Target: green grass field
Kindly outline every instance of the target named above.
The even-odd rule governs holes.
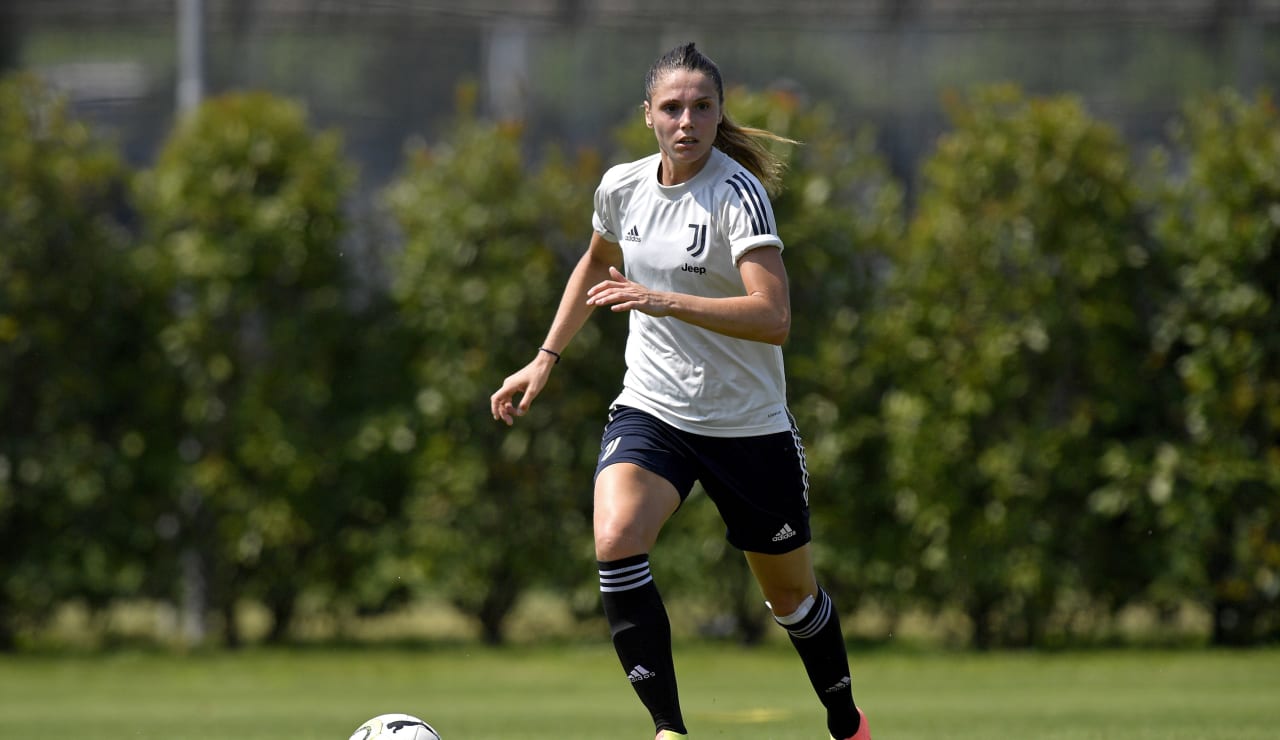
[[[606,644],[496,650],[478,647],[267,650],[177,656],[147,653],[0,657],[0,738],[74,737],[101,740],[342,740],[366,717],[388,711],[414,712],[436,725],[446,740],[511,739],[554,740],[650,739],[649,723]],[[1127,650],[1055,654],[1003,653],[988,655],[878,651],[853,653],[855,695],[868,712],[876,740],[1032,740],[1273,740],[1280,736],[1280,649],[1236,652]],[[744,740],[817,740],[826,737],[820,711],[796,658],[785,644],[747,650],[729,644],[679,644],[677,654],[685,712],[693,737]]]

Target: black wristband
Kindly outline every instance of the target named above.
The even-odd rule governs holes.
[[[559,364],[561,360],[561,356],[559,353],[544,347],[540,347],[539,351],[547,353],[551,355],[555,358],[556,364]]]

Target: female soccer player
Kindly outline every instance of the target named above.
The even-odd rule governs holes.
[[[630,313],[623,388],[610,410],[595,476],[593,527],[603,605],[622,667],[654,721],[658,740],[686,736],[672,660],[670,622],[649,568],[649,555],[663,526],[699,480],[726,523],[728,541],[743,551],[776,621],[787,630],[826,713],[833,739],[870,740],[867,722],[853,701],[849,667],[838,616],[831,599],[817,584],[811,557],[807,474],[801,441],[786,404],[782,344],[788,336],[791,320],[788,284],[767,187],[777,187],[783,166],[760,140],[790,141],[769,132],[737,126],[723,112],[723,82],[717,65],[689,42],[657,59],[646,75],[645,122],[656,133],[657,154],[607,170],[594,196],[593,239],[569,278],[550,330],[531,363],[509,376],[491,398],[491,415],[509,425],[529,410],[569,342],[597,306]]]

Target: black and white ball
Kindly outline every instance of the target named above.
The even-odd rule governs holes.
[[[408,714],[396,713],[389,713],[377,716],[365,722],[350,736],[350,740],[440,740],[440,734],[422,719]]]

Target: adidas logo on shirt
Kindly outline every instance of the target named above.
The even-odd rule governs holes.
[[[647,679],[655,677],[655,673],[648,670],[641,665],[637,665],[629,672],[628,677],[631,682],[634,683]]]
[[[637,227],[633,225],[630,230],[624,237],[624,241],[636,242],[640,242],[641,238]]]
[[[846,676],[833,686],[825,690],[825,693],[834,693],[850,687],[851,685],[851,677]]]
[[[777,542],[783,541],[795,536],[798,533],[788,524],[784,524],[783,528],[780,530],[773,536],[772,541]]]

